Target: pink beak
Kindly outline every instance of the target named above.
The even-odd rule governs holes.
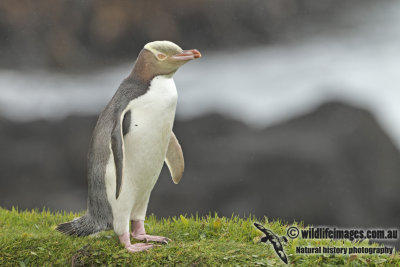
[[[191,49],[193,50],[184,50],[180,53],[173,56],[170,58],[177,60],[182,60],[186,61],[196,59],[201,57],[201,53],[197,50],[195,49]]]

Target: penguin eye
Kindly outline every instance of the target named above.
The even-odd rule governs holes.
[[[160,60],[164,60],[166,57],[166,55],[162,53],[158,53],[157,56],[158,59]]]

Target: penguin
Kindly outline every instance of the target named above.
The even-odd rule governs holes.
[[[88,190],[87,211],[84,215],[69,222],[60,224],[56,229],[64,234],[76,236],[85,236],[106,230],[113,229],[118,236],[120,241],[129,252],[137,252],[149,249],[155,245],[149,241],[165,243],[171,240],[166,237],[147,235],[144,226],[144,221],[151,192],[158,178],[165,160],[171,174],[173,182],[177,184],[181,179],[184,169],[184,159],[180,144],[172,131],[177,103],[177,92],[173,77],[175,73],[181,66],[190,61],[202,57],[197,49],[184,50],[174,43],[169,41],[155,41],[146,44],[140,52],[129,76],[123,80],[116,92],[99,117],[92,135],[87,160],[87,170]],[[129,237],[145,242],[132,244]],[[133,231],[129,232],[129,222]]]

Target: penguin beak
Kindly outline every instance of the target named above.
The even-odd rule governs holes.
[[[194,49],[190,50],[183,50],[182,52],[171,57],[172,59],[182,61],[187,61],[199,58],[201,58],[201,54],[198,50]]]

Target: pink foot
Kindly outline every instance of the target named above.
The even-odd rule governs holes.
[[[147,250],[153,247],[154,246],[153,244],[139,243],[131,244],[130,239],[129,233],[127,232],[120,236],[119,237],[120,242],[123,244],[128,251],[133,253]]]
[[[139,243],[134,243],[136,244],[132,244],[128,247],[126,247],[127,250],[132,253],[138,252],[145,251],[155,246],[151,245],[153,244]]]
[[[172,240],[166,237],[158,236],[147,235],[144,228],[144,221],[133,221],[132,219],[132,232],[131,234],[134,239],[147,242],[157,242],[165,244],[168,244],[169,240],[170,242]]]
[[[132,232],[132,237],[137,240],[144,241],[147,243],[148,242],[152,242],[150,241],[162,243],[164,244],[168,244],[169,241],[172,241],[169,238],[160,236],[156,236],[144,234],[140,235],[134,235]]]

